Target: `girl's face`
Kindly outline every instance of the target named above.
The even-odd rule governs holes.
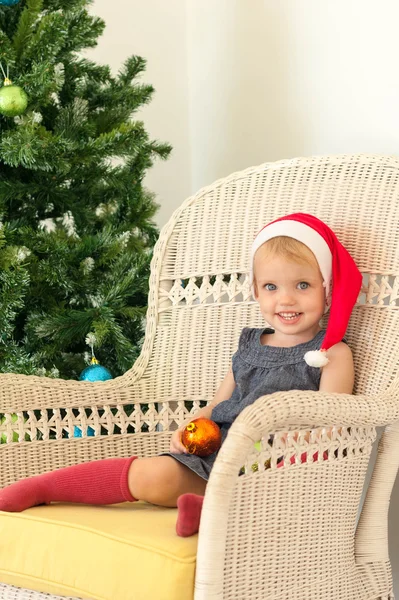
[[[282,257],[263,258],[261,253],[256,253],[254,260],[254,285],[255,297],[259,304],[261,312],[265,320],[275,331],[279,340],[284,343],[290,343],[295,344],[312,339],[320,329],[319,322],[324,313],[325,305],[325,289],[320,271],[314,265],[297,263]]]

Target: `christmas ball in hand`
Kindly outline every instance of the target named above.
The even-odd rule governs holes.
[[[194,454],[201,457],[206,457],[219,450],[221,443],[221,433],[217,424],[211,420],[203,417],[199,417],[187,424],[181,435],[182,442],[190,454]]]
[[[20,115],[24,112],[28,104],[28,97],[25,91],[21,87],[10,84],[6,84],[0,88],[0,113],[8,117],[12,117]]]

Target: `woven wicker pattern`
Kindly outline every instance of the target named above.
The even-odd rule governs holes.
[[[399,339],[399,160],[393,157],[359,155],[301,158],[262,165],[230,176],[197,193],[177,210],[161,233],[152,262],[146,336],[141,355],[130,371],[117,379],[102,383],[71,382],[13,375],[0,376],[0,412],[8,416],[0,428],[8,443],[0,445],[0,486],[26,476],[86,460],[134,454],[151,456],[168,447],[170,430],[200,406],[200,401],[209,401],[228,368],[242,327],[263,325],[248,285],[248,254],[253,237],[264,224],[289,212],[311,212],[329,224],[350,252],[363,274],[363,287],[348,328],[347,337],[354,353],[356,369],[355,396],[300,392],[281,393],[261,398],[238,417],[217,459],[207,490],[200,529],[195,600],[229,599],[296,600],[344,599],[353,600],[392,600],[392,580],[387,547],[387,515],[389,499],[399,464]],[[378,459],[357,530],[356,517],[376,426],[388,425],[381,439]],[[298,439],[276,435],[273,447],[266,443],[270,432],[301,431]],[[262,452],[255,453],[252,442],[263,439]],[[72,438],[74,426],[82,427],[83,438]],[[95,437],[86,437],[87,427],[95,429]],[[308,461],[301,465],[300,455],[306,451]],[[276,465],[280,456],[285,456],[284,467]],[[332,436],[325,435],[326,427],[334,427]],[[315,430],[307,442],[305,431]],[[26,597],[0,594],[0,598]],[[245,475],[237,474],[244,465]],[[10,415],[19,414],[15,423]]]
[[[75,598],[62,596],[62,597],[37,592],[23,589],[12,586],[5,585],[0,583],[0,600],[80,600]]]

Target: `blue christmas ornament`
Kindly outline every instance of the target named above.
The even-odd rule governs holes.
[[[82,371],[79,377],[79,381],[89,381],[93,382],[98,381],[105,381],[113,378],[109,370],[99,364],[99,362],[94,356],[91,360],[91,364]]]
[[[74,426],[74,437],[82,438],[82,431],[80,427],[76,426]],[[91,437],[95,435],[95,432],[93,428],[92,427],[88,427],[87,430],[87,436],[89,436]]]
[[[19,0],[0,0],[0,5],[11,6],[18,4],[21,1]]]
[[[101,381],[106,381],[113,378],[109,370],[99,364],[99,361],[95,358],[94,353],[94,346],[97,342],[95,334],[92,332],[87,335],[85,340],[88,345],[90,345],[92,357],[89,366],[82,371],[79,377],[79,381],[88,381],[92,382]]]

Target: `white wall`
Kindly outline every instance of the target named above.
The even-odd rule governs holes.
[[[148,129],[155,138],[169,141],[174,147],[173,156],[165,163],[158,163],[147,176],[147,185],[157,193],[161,207],[157,217],[158,224],[162,226],[185,197],[216,179],[237,170],[266,161],[304,155],[361,152],[397,154],[399,147],[399,77],[398,73],[399,41],[396,30],[399,14],[399,5],[396,0],[352,0],[281,2],[265,0],[94,0],[92,11],[105,19],[108,26],[98,47],[91,53],[97,61],[109,63],[116,71],[124,58],[135,52],[149,59],[145,79],[157,88],[153,102],[141,112]]]
[[[186,40],[187,36],[185,0],[94,0],[91,12],[104,19],[107,26],[97,48],[86,53],[89,57],[98,62],[110,65],[116,74],[125,58],[133,54],[139,55],[147,59],[147,69],[140,80],[152,84],[155,88],[153,99],[137,116],[145,122],[146,128],[153,139],[168,142],[173,146],[173,153],[167,161],[158,161],[146,178],[146,186],[156,193],[160,208],[155,221],[162,226],[169,218],[172,212],[191,191],[191,180],[189,124],[189,114]]]
[[[397,31],[399,4],[396,0],[352,0],[280,2],[273,0],[108,0],[95,0],[92,11],[105,19],[107,29],[98,47],[91,54],[97,61],[110,64],[116,72],[124,58],[134,53],[148,58],[148,68],[144,80],[153,84],[157,90],[153,101],[141,114],[152,137],[170,142],[175,149],[167,163],[158,163],[147,176],[146,184],[157,194],[161,207],[156,220],[161,227],[186,197],[201,187],[234,171],[267,161],[306,155],[356,152],[399,154],[399,38]],[[399,482],[396,483],[391,504],[390,523],[390,551],[395,577],[395,587],[399,591]]]
[[[187,4],[188,24],[189,90],[191,133],[192,179],[194,189],[233,171],[266,161],[305,155],[356,152],[399,153],[399,79],[398,72],[399,44],[396,27],[399,17],[399,6],[396,0],[352,0],[281,2],[270,0],[188,0]]]

